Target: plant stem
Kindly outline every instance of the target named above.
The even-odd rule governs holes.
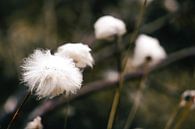
[[[117,54],[117,68],[119,75],[119,80],[118,87],[116,89],[112,105],[110,113],[108,122],[107,127],[107,129],[112,129],[115,118],[119,103],[120,99],[120,95],[123,84],[123,74],[121,70],[122,70],[121,67],[122,69],[121,64],[121,51],[120,47],[121,41],[121,37],[117,36],[117,38],[116,36],[117,42],[115,46],[116,46]]]
[[[117,58],[118,65],[119,77],[119,81],[117,89],[116,89],[112,105],[111,110],[109,117],[108,123],[107,125],[107,129],[112,129],[116,114],[116,110],[117,111],[120,99],[120,96],[124,81],[125,68],[126,68],[127,61],[129,54],[130,47],[128,47],[126,54],[124,56],[124,62],[122,62],[121,58],[121,54],[120,45],[121,37],[116,37],[118,38],[117,41],[118,49],[115,50],[119,50]],[[145,0],[144,3],[143,7],[141,9],[140,15],[139,15],[137,24],[135,30],[132,35],[130,40],[130,44],[129,46],[133,43],[139,31],[142,21],[142,20],[144,13],[145,8],[147,1],[148,0]]]
[[[192,104],[188,105],[184,108],[184,110],[179,118],[179,119],[174,128],[175,129],[179,129],[184,121],[188,116],[190,111],[191,105]]]
[[[6,129],[10,129],[14,121],[16,120],[17,116],[27,101],[31,94],[31,92],[29,91],[24,98],[24,99],[21,104],[17,109],[14,114],[8,125]]]
[[[175,111],[174,113],[173,111],[173,113],[169,119],[164,129],[169,129],[174,125],[172,125],[174,121],[176,118],[176,117],[178,114],[181,108],[179,105],[178,107]]]
[[[166,125],[164,129],[171,129],[173,126],[174,128],[175,129],[179,129],[179,128],[184,120],[186,119],[189,113],[192,103],[189,103],[183,108],[179,105],[177,109],[175,111],[171,116]],[[174,125],[173,121],[174,122],[176,122],[175,127]],[[180,120],[176,120],[177,116],[179,119]],[[180,113],[182,109],[183,109],[182,113]]]
[[[127,59],[128,61],[129,54],[131,47],[131,46],[135,40],[139,32],[141,25],[143,21],[143,18],[144,16],[147,3],[147,0],[144,0],[144,4],[142,5],[140,13],[138,17],[137,23],[135,29],[132,34],[130,39],[130,43],[128,47],[127,45],[127,49],[124,56],[124,62],[122,66],[122,69],[125,69],[127,64]]]
[[[68,128],[67,127],[68,119],[69,105],[69,98],[67,98],[67,104],[65,114],[65,119],[64,123],[65,121],[64,125],[64,129]]]
[[[139,89],[136,94],[134,98],[134,101],[133,106],[129,113],[127,120],[125,124],[124,129],[129,129],[133,121],[133,119],[134,119],[140,104],[142,96],[143,96],[143,92],[146,87],[145,81],[146,82],[147,77],[146,75],[148,74],[145,74],[141,79],[140,84],[138,85],[140,85]]]

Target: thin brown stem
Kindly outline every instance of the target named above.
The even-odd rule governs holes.
[[[176,116],[178,116],[178,114],[181,108],[179,105],[178,107],[173,113],[170,117],[167,123],[166,124],[165,128],[163,129],[171,129],[171,128],[173,125],[174,120],[175,122]]]
[[[146,87],[146,83],[145,85],[147,77],[145,74],[141,79],[140,84],[138,85],[140,85],[139,89],[136,94],[134,98],[133,106],[130,111],[126,122],[124,128],[125,129],[129,129],[129,128],[131,125],[134,119],[138,109],[140,105],[141,100],[143,95],[143,91],[144,91]]]
[[[65,121],[64,125],[64,129],[67,129],[68,118],[69,106],[69,98],[67,98],[67,104],[65,112],[65,119],[64,123]]]
[[[179,119],[174,128],[172,129],[180,129],[181,126],[184,121],[184,119],[185,121],[188,116],[190,111],[191,105],[192,104],[188,105],[184,108],[184,110],[179,118]]]
[[[116,49],[117,51],[117,67],[119,75],[119,80],[118,87],[116,89],[112,105],[111,110],[109,116],[107,127],[107,129],[112,129],[114,122],[115,118],[119,103],[120,99],[120,95],[123,84],[123,74],[121,70],[121,51],[120,47],[121,41],[121,37],[117,36],[116,40],[117,39]]]
[[[31,92],[29,91],[24,98],[24,99],[19,107],[18,107],[13,116],[6,129],[10,129],[12,125],[16,119],[19,113],[27,101],[31,94]]]
[[[129,46],[128,46],[124,56],[124,61],[123,62],[122,69],[123,71],[126,67],[129,55],[129,54],[131,47],[131,46],[135,40],[140,30],[141,24],[142,26],[143,18],[144,16],[147,3],[147,0],[145,0],[143,6],[141,8],[140,15],[139,15],[135,29],[131,36],[130,41],[130,42]]]
[[[123,84],[123,80],[121,79],[119,81],[119,85],[116,90],[113,101],[112,108],[110,114],[108,123],[107,128],[108,129],[112,129],[116,114],[116,110],[117,111],[120,100],[121,89],[122,89]],[[121,76],[118,78],[124,78],[122,76],[124,75],[120,75]]]
[[[116,110],[117,111],[120,99],[120,96],[124,81],[124,77],[125,69],[127,63],[128,55],[129,57],[130,46],[134,41],[138,33],[142,22],[145,9],[147,2],[147,0],[145,0],[144,3],[143,7],[141,9],[140,15],[139,15],[137,24],[135,30],[132,35],[130,40],[130,44],[124,57],[124,62],[121,61],[121,58],[120,60],[120,64],[119,81],[119,85],[116,90],[114,97],[112,106],[111,111],[109,117],[108,123],[107,125],[107,129],[112,129],[116,114]],[[120,42],[118,42],[118,46],[120,49]],[[119,38],[118,41],[120,41]],[[121,54],[120,51],[119,53]]]

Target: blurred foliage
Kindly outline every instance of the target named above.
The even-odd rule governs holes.
[[[1,84],[0,91],[1,96],[0,101],[0,106],[3,110],[3,105],[7,98],[19,90],[25,90],[20,82],[20,66],[23,58],[30,54],[36,48],[51,49],[55,51],[57,47],[65,42],[82,42],[90,45],[94,55],[103,48],[108,47],[112,44],[104,41],[95,41],[94,37],[93,26],[94,22],[101,16],[109,14],[115,16],[124,20],[127,26],[128,31],[123,40],[124,44],[128,44],[131,35],[135,27],[142,2],[142,0],[91,0],[89,1],[85,0],[81,1],[77,0],[12,0],[0,0],[0,80]],[[175,109],[179,102],[181,93],[185,90],[194,88],[195,80],[194,66],[195,62],[195,57],[190,57],[174,63],[165,68],[150,75],[147,83],[148,87],[144,93],[144,97],[135,119],[131,128],[159,129],[164,127],[171,114]],[[148,3],[143,23],[141,27],[140,33],[145,33],[158,38],[169,54],[183,48],[194,46],[195,40],[195,0],[148,0]],[[70,104],[71,113],[69,114],[67,128],[70,129],[99,129],[106,128],[107,121],[114,93],[113,89],[102,91],[78,100]],[[122,128],[129,111],[132,106],[132,101],[134,94],[138,87],[138,80],[133,80],[126,83],[123,91],[115,128],[117,129]],[[90,70],[86,69],[84,72],[84,85],[85,83],[104,78],[103,74],[108,70],[116,70],[115,56],[111,58],[106,59],[96,63],[94,69]],[[62,107],[61,109],[52,114],[48,114],[43,120],[44,129],[60,129],[64,128],[65,114],[66,107]],[[42,102],[36,102],[35,98],[31,98],[24,112],[16,124],[16,128],[21,128],[24,120],[32,109]],[[183,126],[186,129],[191,129],[195,128],[195,113],[193,110]],[[165,3],[170,1],[174,3]]]

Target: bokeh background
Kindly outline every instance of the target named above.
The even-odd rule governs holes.
[[[108,72],[116,70],[116,58],[114,54],[106,58],[100,56],[102,53],[106,55],[113,52],[113,43],[108,41],[96,41],[94,35],[94,30],[93,25],[98,18],[105,15],[111,15],[121,19],[126,23],[128,33],[123,38],[124,45],[129,43],[131,35],[135,28],[142,4],[144,0],[50,0],[1,0],[0,3],[0,91],[0,123],[0,128],[4,128],[11,116],[4,113],[8,112],[14,108],[14,101],[6,107],[6,102],[11,95],[22,99],[23,92],[27,90],[20,81],[20,68],[23,58],[27,57],[36,48],[50,49],[55,51],[58,46],[68,42],[82,42],[88,44],[92,49],[92,53],[96,60],[93,70],[89,68],[84,71],[84,85],[90,82],[107,78],[111,76]],[[195,56],[190,56],[169,65],[158,71],[149,75],[147,83],[148,87],[144,92],[144,96],[140,107],[136,115],[131,128],[156,129],[162,129],[165,125],[169,118],[171,113],[177,108],[182,93],[187,89],[195,89],[195,75],[194,71],[195,61]],[[152,36],[158,38],[161,44],[165,49],[168,55],[183,49],[195,46],[195,0],[148,0],[147,6],[141,27],[139,33],[144,33]],[[108,89],[96,92],[87,96],[81,98],[69,103],[68,119],[66,129],[101,129],[106,128],[107,121],[111,106],[114,93],[114,88],[108,88]],[[139,78],[126,82],[122,92],[121,102],[119,108],[116,122],[113,129],[121,129],[125,121],[132,106],[132,101],[138,86]],[[46,114],[42,119],[44,129],[61,129],[65,128],[66,110],[68,106],[64,106],[50,114]],[[48,100],[42,100],[38,101],[35,97],[31,97],[18,119],[14,124],[15,129],[23,128],[25,124],[25,120],[33,109],[42,103]],[[185,121],[181,128],[190,129],[195,129],[195,111],[192,110],[189,116]],[[131,50],[133,53],[133,44]]]

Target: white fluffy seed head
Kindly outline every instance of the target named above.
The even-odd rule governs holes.
[[[78,68],[85,68],[87,66],[93,67],[94,61],[92,56],[90,52],[92,50],[88,47],[89,46],[81,43],[68,43],[63,45],[59,47],[58,46],[57,52],[55,54],[56,56],[60,56],[64,58],[68,58],[66,57],[73,59],[73,60]]]
[[[61,94],[64,93],[68,94],[70,93],[74,93],[79,89],[80,89],[82,81],[82,75],[80,71],[75,65],[72,59],[67,58],[63,58],[58,56],[51,55],[50,51],[48,50],[35,50],[34,53],[24,60],[24,64],[22,66],[23,73],[22,74],[22,80],[30,90],[35,92],[36,95],[40,98],[47,97],[51,98]]]
[[[185,91],[184,91],[181,97],[181,99],[180,106],[183,107],[189,104],[190,104],[192,110],[193,109],[195,108],[195,90],[187,90]]]
[[[43,129],[43,126],[41,122],[41,117],[37,116],[39,117],[36,117],[33,121],[29,122],[25,128],[26,129]]]
[[[95,35],[96,39],[102,39],[109,40],[114,38],[114,36],[121,36],[125,34],[126,32],[126,26],[124,22],[123,21],[112,16],[107,15],[107,16],[100,17],[95,23],[94,26],[95,31]]]
[[[144,65],[146,62],[147,64],[148,68],[149,67],[153,66],[157,64],[161,61],[166,58],[166,53],[162,46],[160,46],[159,41],[155,38],[142,34],[137,39],[135,43],[135,46],[133,60],[132,62],[133,66],[138,67]]]

